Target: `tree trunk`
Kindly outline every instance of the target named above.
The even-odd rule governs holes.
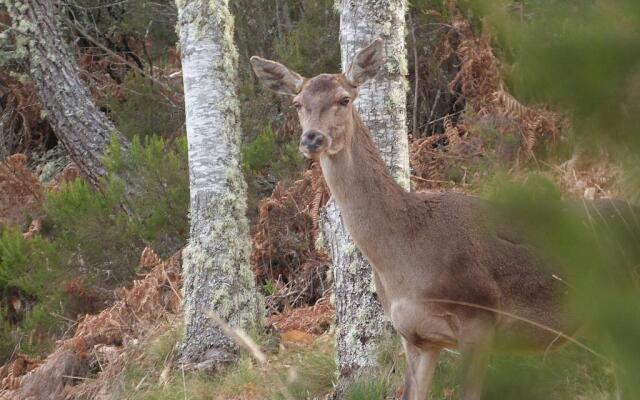
[[[263,313],[262,300],[255,288],[254,278],[249,264],[250,250],[248,222],[246,218],[246,184],[240,168],[240,147],[241,135],[239,101],[236,96],[237,54],[233,41],[233,19],[228,8],[228,0],[177,0],[186,112],[191,196],[191,233],[189,243],[183,254],[185,332],[181,358],[185,362],[204,362],[209,365],[232,360],[237,352],[234,344],[205,314],[211,310],[233,326],[251,330],[261,321]]]
[[[117,131],[112,122],[95,105],[88,88],[80,78],[74,54],[63,38],[56,16],[54,2],[50,0],[0,0],[0,4],[4,5],[12,18],[12,23],[18,35],[18,52],[23,54],[28,58],[30,75],[37,89],[43,107],[57,137],[91,183],[97,186],[105,173],[101,160],[114,134],[124,147],[128,143]]]
[[[341,17],[340,38],[342,57],[342,68],[344,72],[358,50],[364,47],[377,37],[385,38],[386,62],[377,77],[361,87],[356,104],[395,180],[409,190],[409,176],[408,139],[406,129],[406,58],[404,40],[404,19],[406,4],[405,0],[342,0],[340,5]],[[380,305],[376,298],[371,268],[352,242],[345,228],[335,201],[331,200],[323,212],[322,225],[327,246],[332,257],[335,286],[337,359],[339,374],[338,396],[349,382],[377,365],[377,347],[386,330],[387,325]]]

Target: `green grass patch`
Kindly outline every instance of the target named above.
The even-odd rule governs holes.
[[[261,399],[280,400],[285,398],[283,388],[296,399],[305,399],[322,398],[332,390],[335,370],[332,338],[322,338],[312,345],[281,347],[278,353],[271,355],[266,366],[258,365],[247,353],[242,353],[240,359],[233,365],[212,375],[204,373],[185,373],[183,378],[182,370],[174,368],[164,386],[158,388],[158,381],[166,359],[170,358],[175,342],[177,331],[173,330],[162,334],[150,341],[140,357],[132,357],[126,371],[127,391],[127,398],[140,400],[153,399],[184,399],[185,394],[190,400],[225,399]],[[143,385],[138,384],[145,378]],[[279,386],[278,382],[282,382],[283,386]]]

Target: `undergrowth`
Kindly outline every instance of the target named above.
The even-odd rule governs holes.
[[[483,398],[490,399],[519,400],[569,400],[578,399],[601,400],[614,398],[616,389],[613,371],[611,366],[574,346],[567,346],[561,350],[540,355],[519,355],[495,354],[491,357],[484,385]],[[381,368],[377,374],[366,376],[350,385],[345,392],[345,399],[356,400],[382,400],[400,398],[406,364],[399,341],[395,339],[384,352],[392,351],[393,356],[381,358]],[[460,386],[463,378],[460,374],[461,358],[459,354],[446,350],[441,352],[439,362],[434,375],[430,400],[460,400]]]
[[[212,376],[203,372],[183,371],[180,367],[171,369],[169,375],[163,375],[162,371],[171,363],[178,337],[174,334],[175,330],[170,330],[140,347],[141,351],[126,367],[125,376],[128,399],[141,399],[167,400],[188,398],[194,400],[260,399],[279,400],[284,399],[284,392],[288,393],[295,399],[305,399],[322,398],[332,390],[335,369],[332,340],[329,336],[321,337],[310,345],[287,344],[279,348],[275,354],[269,355],[269,361],[265,366],[256,365],[248,354],[242,352],[240,360]],[[280,379],[286,387],[279,387],[276,383]]]
[[[135,137],[125,155],[114,141],[104,162],[108,173],[101,192],[80,179],[62,184],[59,188],[49,191],[44,198],[44,226],[41,232],[27,240],[18,229],[5,228],[0,231],[0,302],[2,306],[2,345],[0,349],[0,359],[5,359],[16,353],[39,354],[49,349],[55,339],[60,337],[78,315],[98,311],[114,298],[111,290],[130,281],[136,273],[140,254],[145,247],[153,247],[163,258],[171,255],[184,245],[188,231],[188,183],[186,138],[179,138],[170,146],[160,137]],[[130,180],[135,191],[125,196],[125,188],[117,176],[125,176]]]
[[[55,312],[60,313],[64,294],[58,284],[68,274],[61,266],[61,259],[53,244],[39,237],[27,240],[19,230],[9,228],[0,232],[0,302],[2,306],[0,317],[5,321],[0,326],[0,361],[5,361],[13,354],[19,351],[32,354],[51,349],[48,337],[60,334],[63,325],[60,319],[51,314]],[[11,323],[17,324],[17,329],[12,329]]]
[[[267,172],[274,175],[277,180],[285,180],[290,179],[299,173],[303,164],[303,158],[297,147],[297,140],[279,139],[269,124],[255,139],[245,144],[242,149],[243,167],[246,174],[263,174]]]
[[[50,228],[49,234],[54,238],[55,246],[62,252],[73,255],[76,266],[84,268],[92,276],[111,286],[116,285],[131,278],[135,270],[140,252],[147,246],[154,248],[161,257],[166,257],[180,248],[185,242],[188,229],[188,187],[186,138],[177,139],[174,147],[167,146],[162,138],[151,137],[144,139],[134,138],[126,156],[114,141],[111,147],[105,165],[109,173],[102,191],[96,191],[81,179],[64,185],[59,190],[49,193],[44,206]],[[116,176],[126,176],[133,184],[134,192],[125,197],[125,188]]]
[[[130,138],[137,136],[147,137],[160,136],[166,139],[179,136],[183,133],[184,121],[184,108],[182,103],[164,94],[162,88],[152,82],[146,77],[130,74],[125,79],[119,87],[119,91],[126,92],[126,96],[111,95],[104,102],[112,118],[121,132]],[[176,87],[176,94],[181,88]]]

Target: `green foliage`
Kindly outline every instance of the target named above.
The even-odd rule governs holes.
[[[265,365],[257,365],[247,352],[241,352],[240,358],[233,364],[213,375],[172,369],[167,376],[160,378],[164,366],[170,365],[172,358],[177,355],[173,352],[175,343],[179,338],[179,329],[171,329],[166,333],[140,344],[141,354],[131,358],[126,370],[127,399],[182,399],[186,397],[196,400],[241,398],[283,400],[285,388],[279,384],[280,381],[295,400],[323,398],[332,390],[335,371],[333,344],[328,337],[317,340],[314,344],[307,346],[288,345],[276,347],[277,354],[269,354],[269,362]],[[158,384],[159,379],[167,379],[163,385]]]
[[[526,186],[503,183],[493,195],[507,214],[507,221],[519,221],[525,228],[529,236],[548,259],[563,267],[562,276],[570,286],[569,312],[583,322],[589,332],[594,332],[591,345],[610,362],[604,364],[615,372],[619,390],[632,398],[640,397],[640,388],[630,373],[640,367],[640,361],[635,355],[640,354],[637,338],[640,333],[640,301],[638,295],[640,288],[640,250],[637,245],[640,238],[639,211],[621,202],[601,201],[598,208],[578,202],[571,205],[560,201],[559,193],[550,182],[535,177],[528,180]]]
[[[298,349],[289,354],[285,362],[293,364],[296,372],[296,379],[288,385],[288,389],[293,396],[298,399],[321,398],[333,387],[336,369],[335,358],[332,347],[315,345],[308,349]]]
[[[126,375],[128,386],[128,392],[127,399],[136,400],[184,400],[185,398],[192,399],[212,399],[215,387],[212,383],[209,377],[204,374],[188,374],[183,381],[182,377],[177,374],[173,376],[163,385],[158,385],[140,390],[134,388],[147,376],[147,372],[136,366],[131,366],[126,370]]]
[[[299,22],[284,34],[283,40],[275,41],[274,52],[277,56],[277,59],[304,76],[312,76],[319,73],[328,72],[338,72],[340,68],[340,49],[338,45],[338,31],[328,28],[338,22],[338,14],[334,9],[334,0],[312,0],[304,2],[304,7],[300,7]],[[296,9],[297,4],[293,4],[292,9]]]
[[[248,59],[255,54],[275,59],[286,64],[300,73],[308,76],[322,72],[338,71],[340,66],[340,53],[338,37],[339,29],[339,16],[335,9],[333,0],[288,0],[271,3],[258,0],[237,0],[230,4],[236,20],[236,41],[240,55],[240,74],[253,86],[254,82]],[[249,9],[253,12],[245,12]]]
[[[242,124],[246,143],[250,143],[265,131],[264,127],[272,123],[274,132],[286,131],[284,136],[294,134],[295,138],[286,139],[292,141],[297,139],[297,132],[291,132],[289,127],[282,128],[291,119],[297,120],[288,108],[288,100],[264,90],[258,83],[250,67],[249,58],[254,55],[258,55],[280,61],[307,77],[324,72],[338,72],[340,68],[340,52],[338,36],[339,28],[339,17],[333,6],[333,0],[315,0],[307,1],[289,0],[273,3],[256,0],[238,0],[230,4],[236,19],[236,40],[240,57],[239,64],[240,86],[239,95],[242,106]],[[296,143],[288,146],[283,155],[292,160],[300,160]],[[248,8],[253,12],[247,13]]]
[[[637,50],[637,44],[640,40],[640,2],[633,0],[567,2],[559,0],[529,1],[524,2],[522,14],[508,12],[510,1],[476,1],[479,10],[487,15],[498,32],[500,42],[506,50],[512,64],[510,75],[511,84],[519,98],[529,101],[552,102],[572,112],[576,118],[577,132],[591,140],[604,141],[609,145],[633,146],[637,152],[640,142],[636,129],[640,124],[639,79],[640,54]]]
[[[67,254],[76,254],[76,269],[84,264],[92,276],[100,274],[102,279],[119,281],[131,276],[135,263],[131,263],[136,255],[139,244],[134,242],[128,217],[124,211],[119,208],[119,200],[122,195],[122,187],[112,188],[103,193],[97,192],[84,181],[77,181],[63,185],[59,191],[50,193],[47,197],[45,206],[48,222],[52,224],[52,233],[56,238],[56,246]]]
[[[135,137],[125,156],[115,139],[111,145],[104,165],[109,172],[103,192],[97,192],[81,179],[65,185],[58,191],[50,193],[47,197],[45,208],[57,248],[62,252],[75,255],[76,266],[88,269],[91,275],[110,285],[115,285],[131,277],[142,249],[146,246],[150,246],[163,256],[171,255],[185,243],[188,230],[188,183],[186,138],[178,139],[173,147],[168,146],[162,138],[148,137],[143,140]],[[117,176],[128,179],[132,184],[132,192],[125,197],[123,182]]]
[[[273,280],[269,279],[270,280],[267,280],[263,286],[263,290],[266,295],[269,296],[274,295],[277,291],[278,290],[276,284]]]
[[[81,179],[64,185],[58,190],[49,192],[44,204],[46,240],[38,236],[26,241],[20,231],[8,228],[0,233],[0,301],[9,288],[29,301],[28,309],[13,334],[8,327],[3,327],[0,335],[10,337],[9,343],[1,349],[0,358],[8,357],[7,351],[13,351],[21,331],[32,339],[20,341],[20,352],[39,353],[47,349],[60,332],[63,318],[55,317],[53,313],[72,318],[69,297],[74,294],[62,291],[64,282],[70,278],[81,276],[89,286],[112,288],[130,280],[133,275],[143,248],[150,245],[162,256],[169,256],[185,244],[188,230],[188,214],[189,196],[186,137],[179,138],[172,146],[159,137],[134,137],[126,153],[122,151],[117,141],[113,140],[104,164],[108,172],[102,191],[97,191]],[[130,182],[129,193],[125,194],[123,177]],[[166,351],[158,347],[157,353]]]
[[[347,400],[384,400],[386,397],[388,389],[385,380],[381,379],[378,377],[373,376],[360,379],[353,383],[346,389],[344,398]]]
[[[22,234],[19,230],[7,228],[0,233],[0,293],[11,287],[19,289],[23,294],[39,297],[54,284],[54,278],[59,271],[52,269],[56,264],[55,252],[52,245],[41,238],[37,236],[31,240],[24,239]]]
[[[171,146],[160,137],[148,137],[143,140],[136,137],[132,142],[125,158],[120,157],[105,160],[106,167],[110,173],[109,181],[117,194],[118,186],[114,180],[115,174],[128,177],[135,187],[135,192],[128,196],[127,207],[134,225],[132,228],[138,237],[147,245],[151,246],[162,256],[168,256],[184,245],[188,232],[189,186],[187,140],[185,136],[180,136]],[[118,146],[116,141],[112,141],[111,150]]]
[[[153,341],[146,351],[148,360],[158,368],[161,369],[174,353],[175,350],[182,337],[182,328],[180,325],[177,327],[173,327],[165,332],[164,332]]]
[[[602,356],[598,356],[570,347],[566,362],[549,361],[516,368],[508,362],[493,377],[487,390],[504,398],[620,398],[640,398],[640,386],[634,376],[640,367],[640,346],[637,338],[640,334],[640,247],[640,211],[624,203],[602,201],[597,209],[585,201],[563,202],[553,184],[537,176],[530,176],[524,185],[497,178],[489,196],[501,206],[509,223],[521,223],[530,238],[547,259],[562,267],[563,278],[569,285],[568,311],[585,325],[590,347]],[[578,144],[585,149],[601,149],[616,157],[626,169],[626,179],[621,184],[623,193],[636,200],[640,183],[639,164],[640,138],[637,134],[640,118],[638,95],[640,60],[637,44],[640,40],[640,3],[634,0],[617,0],[608,2],[543,0],[518,2],[515,13],[512,1],[478,1],[473,2],[476,10],[483,13],[498,33],[498,39],[510,64],[509,72],[510,84],[520,99],[557,105],[571,114]],[[578,374],[566,376],[566,371],[579,364]],[[565,380],[557,381],[554,375],[565,376]]]
[[[9,325],[5,323],[0,323],[0,363],[6,362],[12,355],[16,347],[16,343],[14,339],[15,331],[11,329]],[[0,311],[0,318],[5,318]]]
[[[170,147],[159,137],[147,137],[142,140],[135,136],[125,154],[114,139],[109,149],[109,155],[104,161],[108,174],[102,191],[97,191],[81,179],[65,184],[59,190],[49,192],[44,204],[47,241],[39,236],[26,240],[18,229],[6,229],[0,233],[0,300],[10,288],[28,301],[17,330],[10,334],[10,327],[3,328],[3,334],[11,337],[4,351],[12,351],[19,339],[21,352],[39,353],[47,349],[55,337],[61,333],[62,319],[52,313],[65,315],[70,294],[62,291],[63,284],[68,278],[80,276],[90,285],[112,288],[133,277],[142,249],[149,245],[162,256],[170,255],[184,245],[188,229],[188,210],[189,198],[186,138],[180,138]],[[122,178],[126,178],[131,184],[130,192],[126,196]],[[19,332],[24,332],[31,340],[20,340]],[[8,353],[2,352],[0,358],[8,357]]]
[[[127,96],[123,99],[113,96],[106,99],[105,105],[120,132],[131,138],[138,136],[144,137],[158,135],[164,138],[175,137],[183,131],[184,121],[184,108],[182,103],[174,104],[163,95],[163,89],[145,77],[130,73],[121,86]],[[178,93],[181,87],[176,87]]]
[[[269,171],[277,177],[277,179],[289,178],[299,171],[303,162],[303,158],[297,148],[297,144],[293,141],[289,141],[278,138],[270,125],[253,140],[243,146],[242,152],[243,156],[243,168],[245,173],[258,174],[263,174]]]
[[[29,354],[36,354],[48,349],[52,345],[48,335],[60,333],[62,322],[52,315],[52,311],[60,312],[62,304],[61,299],[60,284],[64,278],[68,276],[53,245],[39,236],[26,240],[18,229],[6,228],[0,234],[0,305],[4,305],[0,318],[0,361],[6,360],[15,350]],[[12,298],[20,300],[21,306],[16,317],[20,318],[17,332],[8,323],[8,303]],[[28,332],[30,340],[20,339],[21,332]]]
[[[271,126],[269,126],[252,141],[243,146],[243,169],[247,172],[260,172],[269,166],[275,155],[277,150],[276,138]]]
[[[574,347],[569,347],[557,352],[552,352],[542,357],[529,357],[501,355],[493,358],[488,373],[486,387],[484,394],[485,398],[498,398],[506,400],[530,400],[547,399],[552,400],[584,398],[589,399],[606,399],[610,394],[615,392],[613,370],[600,360],[593,359],[590,355]]]
[[[60,292],[54,295],[49,294],[50,297],[44,299],[33,307],[28,313],[26,317],[20,324],[20,331],[28,333],[28,336],[19,342],[19,349],[21,353],[33,355],[43,355],[51,352],[55,345],[53,338],[57,337],[63,333],[65,326],[62,320],[54,315],[53,312],[62,312],[61,303],[63,300]]]

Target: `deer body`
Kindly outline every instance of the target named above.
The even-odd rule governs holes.
[[[368,133],[356,114],[353,119],[358,122],[351,147],[338,154],[321,157],[320,161],[326,181],[339,206],[346,226],[355,242],[373,267],[380,299],[395,326],[405,339],[417,346],[426,343],[431,332],[432,314],[442,315],[436,325],[446,322],[444,332],[438,332],[445,347],[456,347],[465,340],[458,338],[466,320],[478,318],[487,319],[505,338],[529,336],[528,340],[511,344],[545,349],[555,337],[527,324],[490,314],[487,310],[447,303],[438,303],[437,300],[453,300],[505,311],[554,328],[560,328],[561,285],[538,259],[530,245],[519,243],[507,227],[501,232],[490,216],[490,205],[474,197],[452,192],[438,193],[408,193],[389,174]],[[502,332],[500,329],[514,329],[520,332]]]
[[[277,92],[293,96],[303,130],[300,148],[305,155],[319,160],[326,181],[341,211],[344,222],[353,239],[372,266],[378,295],[385,311],[403,339],[408,365],[405,383],[404,399],[422,400],[426,398],[441,348],[458,348],[464,356],[463,400],[480,400],[483,373],[491,347],[520,347],[543,350],[560,342],[555,335],[509,315],[513,315],[565,332],[571,332],[561,320],[563,287],[513,227],[496,223],[491,206],[478,198],[456,193],[409,193],[396,183],[389,173],[353,103],[359,85],[375,75],[383,60],[383,41],[377,40],[357,54],[346,74],[323,74],[307,80],[280,64],[256,57],[251,59],[254,70],[265,86]]]

